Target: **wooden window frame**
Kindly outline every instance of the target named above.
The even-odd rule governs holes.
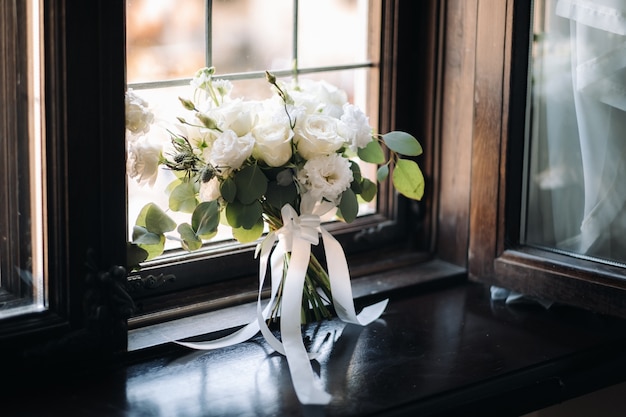
[[[520,229],[526,100],[531,12],[531,2],[519,0],[475,0],[469,1],[447,0],[447,39],[459,43],[451,47],[446,65],[443,126],[446,137],[446,121],[452,121],[448,136],[458,134],[471,140],[464,143],[461,154],[471,155],[470,161],[457,166],[454,179],[468,178],[461,186],[469,189],[469,230],[461,229],[468,236],[467,261],[469,279],[514,290],[525,294],[626,318],[626,288],[625,271],[618,267],[526,246],[520,243]],[[442,155],[450,149],[448,140],[444,137]],[[440,216],[440,233],[447,221]],[[450,176],[442,165],[442,179]],[[449,255],[458,258],[462,257],[462,250]],[[464,86],[456,92],[453,88],[456,84]],[[440,243],[448,240],[440,235]],[[458,230],[443,230],[448,234]]]

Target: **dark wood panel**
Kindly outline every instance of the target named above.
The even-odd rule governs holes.
[[[299,404],[292,387],[285,359],[271,350],[261,337],[232,347],[209,352],[201,352],[172,347],[156,351],[152,359],[135,359],[119,369],[88,378],[54,378],[50,383],[37,387],[37,378],[29,390],[19,390],[3,401],[3,416],[32,415],[42,416],[67,415],[234,416],[258,415],[305,416],[419,415],[424,416],[508,416],[519,415],[624,380],[626,373],[626,322],[572,308],[560,307],[546,310],[536,305],[508,306],[490,301],[488,289],[476,283],[445,287],[415,288],[392,293],[390,303],[381,319],[364,328],[344,325],[336,319],[304,327],[308,348],[321,354],[313,366],[334,399],[326,407],[306,407]]]

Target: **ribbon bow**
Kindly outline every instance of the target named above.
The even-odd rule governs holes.
[[[281,209],[283,225],[279,230],[270,232],[257,248],[257,257],[259,254],[259,292],[257,300],[257,318],[235,333],[213,341],[193,343],[185,342],[176,342],[189,348],[208,350],[232,345],[248,340],[260,331],[270,346],[278,352],[286,356],[294,388],[300,402],[304,404],[327,404],[332,397],[320,387],[311,368],[310,359],[314,359],[316,355],[307,353],[302,338],[300,324],[300,313],[305,276],[310,259],[311,245],[317,245],[321,233],[326,258],[334,308],[339,318],[345,322],[365,326],[380,317],[386,307],[388,300],[384,300],[373,305],[366,307],[357,315],[354,306],[348,267],[344,252],[340,244],[331,234],[321,227],[319,214],[305,214],[299,215],[291,205],[287,204]],[[283,274],[283,256],[291,252],[290,262],[284,282],[281,309],[280,329],[282,342],[273,335],[267,326],[266,321],[274,303]],[[269,303],[262,309],[261,294],[269,260],[271,263],[271,294]],[[272,254],[275,241],[279,242]]]

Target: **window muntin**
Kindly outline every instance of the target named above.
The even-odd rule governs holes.
[[[26,313],[46,310],[47,298],[44,248],[46,232],[45,208],[44,117],[42,45],[42,17],[40,0],[30,0],[15,8],[2,29],[5,33],[1,38],[0,49],[4,49],[6,58],[0,70],[3,80],[9,81],[3,93],[5,102],[15,102],[13,106],[3,106],[1,117],[3,133],[0,137],[0,153],[3,195],[0,209],[0,319]],[[2,6],[1,12],[8,13],[12,7],[8,4]]]

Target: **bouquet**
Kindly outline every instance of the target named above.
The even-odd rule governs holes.
[[[272,288],[270,302],[262,312],[259,290],[257,321],[222,341],[208,343],[206,348],[213,348],[245,340],[260,330],[274,349],[287,355],[291,368],[304,366],[307,356],[301,341],[283,345],[269,331],[265,322],[280,317],[282,340],[298,340],[299,323],[331,317],[329,306],[333,305],[337,314],[343,321],[365,324],[377,318],[385,308],[386,301],[355,315],[347,266],[341,245],[320,225],[320,215],[333,216],[340,221],[351,222],[357,217],[360,201],[370,202],[377,194],[377,183],[362,175],[357,159],[378,165],[376,181],[384,181],[391,172],[394,188],[406,197],[419,200],[423,197],[424,179],[417,163],[407,158],[421,154],[421,146],[413,136],[404,132],[374,133],[365,114],[348,100],[345,92],[323,81],[304,80],[283,82],[267,71],[266,78],[273,95],[264,100],[249,100],[234,97],[232,83],[214,78],[214,68],[201,68],[192,79],[193,96],[179,99],[187,115],[177,118],[177,127],[169,131],[170,142],[162,143],[151,140],[148,134],[153,118],[146,102],[130,89],[126,96],[128,159],[128,175],[141,184],[153,185],[160,168],[173,171],[175,178],[164,191],[170,198],[166,210],[153,203],[146,204],[138,215],[133,231],[130,256],[133,264],[161,255],[167,238],[178,240],[184,249],[194,251],[215,236],[221,220],[231,226],[233,237],[240,242],[253,242],[266,235],[258,245],[260,290],[269,264],[272,272]],[[329,399],[323,391],[309,389],[312,375],[294,384],[302,403],[324,403]],[[310,246],[318,243],[320,233],[325,247],[325,266],[311,253]],[[188,213],[189,221],[178,224],[168,215],[168,210]],[[197,344],[186,344],[195,348],[204,348]]]
[[[227,80],[213,79],[215,68],[201,68],[192,79],[193,98],[179,98],[189,117],[178,117],[178,130],[170,131],[171,143],[153,143],[146,136],[153,118],[147,104],[131,90],[127,91],[128,174],[140,183],[154,184],[160,166],[174,172],[177,177],[164,191],[169,194],[169,210],[191,214],[190,221],[178,224],[154,203],[147,204],[140,212],[133,230],[134,262],[153,258],[163,253],[166,238],[178,239],[186,250],[196,250],[215,235],[222,216],[231,227],[234,238],[243,243],[256,241],[268,227],[271,232],[283,228],[281,210],[288,204],[298,215],[336,211],[336,218],[346,222],[352,222],[358,214],[359,200],[370,201],[376,196],[377,184],[362,175],[355,158],[378,164],[377,181],[385,180],[393,165],[392,180],[397,191],[412,199],[422,199],[425,181],[417,163],[400,156],[417,156],[423,151],[415,137],[403,132],[393,132],[382,135],[374,134],[366,116],[358,107],[348,102],[345,92],[323,81],[280,82],[270,72],[265,73],[274,95],[262,102],[232,97],[233,85]],[[330,316],[327,306],[332,298],[327,273],[315,256],[311,256],[304,287],[302,316],[304,322]],[[280,302],[274,306],[272,317],[277,318]],[[176,229],[177,236],[167,235]],[[286,254],[285,265],[290,262]]]

